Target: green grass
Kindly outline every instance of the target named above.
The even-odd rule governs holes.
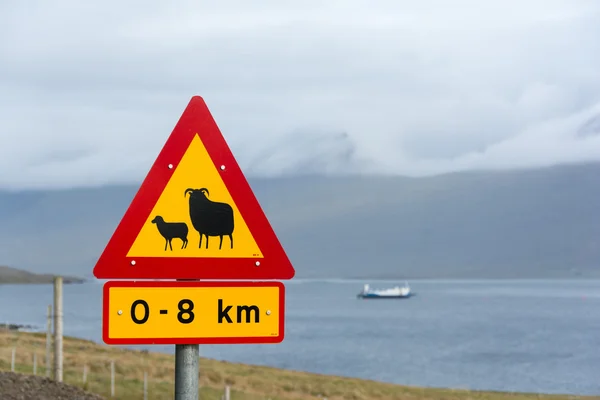
[[[600,396],[593,397],[558,395],[547,395],[422,388],[402,386],[365,380],[323,375],[213,360],[200,358],[200,400],[220,399],[227,384],[231,386],[231,400],[293,400],[315,399],[380,400],[396,399],[419,400],[431,399],[452,400],[538,400],[595,399],[600,400]],[[115,361],[115,399],[143,399],[143,376],[145,371],[148,376],[148,400],[173,398],[174,384],[174,355],[140,351],[109,346],[71,337],[64,337],[64,364],[63,381],[78,386],[110,399],[110,370],[111,360]],[[12,348],[16,347],[16,372],[32,374],[33,354],[37,354],[37,375],[45,375],[45,334],[0,331],[0,370],[10,370]],[[82,382],[84,364],[88,367],[86,385]]]

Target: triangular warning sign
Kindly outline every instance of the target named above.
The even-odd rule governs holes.
[[[183,113],[93,269],[94,277],[101,279],[291,279],[295,273],[294,269],[242,172],[202,98],[194,96]]]

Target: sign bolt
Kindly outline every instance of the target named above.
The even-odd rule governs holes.
[[[168,168],[171,169],[173,168],[173,164],[168,164]]]
[[[130,263],[132,266],[136,264],[136,261],[134,260],[133,259]]]
[[[258,261],[256,261],[255,264],[256,266],[260,266],[260,262]]]
[[[225,165],[221,165],[220,168],[221,170],[225,170]]]
[[[266,312],[267,315],[270,315],[271,313],[270,309],[269,311],[268,309]]]
[[[122,310],[118,310],[117,314],[120,315],[122,315]]]

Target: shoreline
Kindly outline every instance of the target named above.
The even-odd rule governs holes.
[[[566,276],[564,277],[448,277],[444,278],[436,277],[325,277],[296,277],[292,280],[284,281],[285,284],[306,283],[354,283],[359,284],[373,282],[379,282],[384,283],[409,281],[414,282],[437,283],[520,283],[527,283],[525,284],[540,282],[548,283],[575,282],[579,283],[592,281],[596,282],[600,281],[600,276]],[[92,283],[103,284],[112,279],[83,278],[83,277],[58,274],[36,274],[26,272],[35,276],[33,279],[13,279],[9,280],[0,273],[0,285],[24,285],[52,284],[55,276],[59,276],[63,278],[63,284],[90,284]],[[153,281],[153,279],[134,279],[144,281]],[[216,281],[228,281],[225,279],[220,279]],[[208,279],[205,281],[211,281],[214,279]],[[174,280],[173,278],[166,281]]]
[[[6,322],[2,322],[1,324],[0,322],[0,331],[9,331],[22,332],[37,333],[41,333],[44,331],[42,331],[38,328],[31,325],[21,324],[10,323]]]
[[[553,399],[557,400],[590,399],[600,400],[600,396],[561,394],[525,393],[430,387],[419,387],[389,383],[368,379],[331,375],[212,359],[200,356],[201,391],[221,393],[225,385],[230,385],[236,399],[252,400],[265,398],[278,399],[305,399],[326,398],[330,400],[339,399],[424,399],[435,399],[442,398],[459,400],[476,398],[481,400],[528,399]],[[147,389],[161,395],[156,398],[172,395],[174,371],[174,354],[142,349],[132,349],[122,346],[111,346],[86,339],[64,336],[64,360],[65,382],[82,387],[82,372],[85,364],[89,372],[87,386],[93,392],[109,397],[110,391],[110,361],[115,362],[118,373],[116,380],[117,397],[139,397],[145,371],[151,379]],[[39,376],[44,365],[46,332],[26,332],[16,329],[4,329],[0,328],[0,370],[10,370],[11,350],[16,348],[17,372],[32,373],[32,353],[37,355]],[[8,324],[16,327],[20,324]]]
[[[55,276],[61,276],[63,279],[63,284],[81,284],[86,282],[87,280],[81,277],[51,273],[38,273],[25,270],[4,265],[0,265],[0,285],[5,284],[13,284],[17,285],[24,284],[53,284]]]
[[[39,275],[32,278],[15,279],[9,280],[9,278],[4,277],[0,276],[0,286],[3,285],[54,285],[54,276],[61,276],[63,279],[63,285],[73,285],[89,283],[90,281],[83,278],[73,277],[69,276],[55,275],[50,275],[46,276],[42,275]]]

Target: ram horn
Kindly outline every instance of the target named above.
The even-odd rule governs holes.
[[[187,189],[186,189],[184,193],[184,198],[188,193],[189,192],[194,192],[195,190],[196,189],[189,188]]]
[[[207,188],[202,188],[197,190],[201,192],[206,192],[207,197],[209,196],[209,192]]]

